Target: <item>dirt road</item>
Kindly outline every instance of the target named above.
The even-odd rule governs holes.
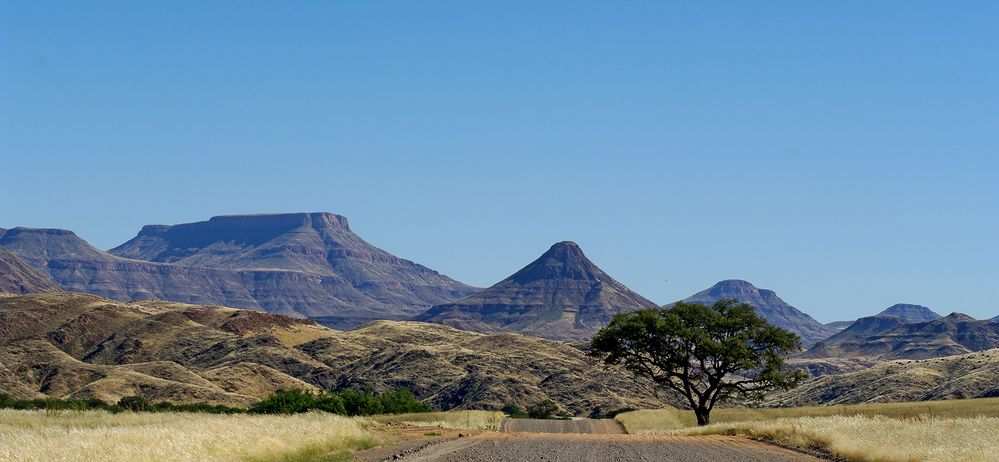
[[[467,462],[532,461],[555,462],[641,461],[710,462],[716,461],[747,462],[820,462],[821,459],[739,437],[725,436],[681,437],[657,437],[634,435],[526,433],[483,433],[475,436],[455,439],[424,447],[420,450],[399,456],[398,460],[413,462]]]
[[[502,432],[560,433],[585,434],[625,434],[625,428],[618,422],[610,419],[594,420],[590,419],[570,420],[511,419],[503,421],[500,428]]]
[[[400,427],[399,437],[402,444],[358,454],[356,460],[361,462],[395,460],[414,462],[466,462],[535,461],[550,462],[643,461],[690,462],[818,462],[822,459],[740,437],[730,436],[708,436],[688,437],[627,435],[620,424],[612,420],[554,420],[508,419],[501,423],[500,432],[441,430],[430,440],[426,439],[426,429]]]

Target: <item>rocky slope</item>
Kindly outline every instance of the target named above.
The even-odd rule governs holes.
[[[771,404],[783,406],[796,406],[830,404],[853,404],[873,402],[905,402],[929,400],[999,397],[999,348],[974,353],[923,360],[898,360],[885,362],[850,373],[823,376],[807,381],[797,389],[774,395],[771,399]]]
[[[350,230],[345,217],[326,213],[217,217],[205,222],[174,226],[147,226],[134,239],[108,253],[97,250],[71,232],[63,230],[16,228],[0,236],[0,245],[40,270],[44,270],[64,289],[108,297],[119,301],[157,299],[194,303],[211,303],[299,316],[322,317],[326,323],[345,329],[375,319],[402,319],[416,314],[431,306],[469,295],[476,290],[413,262],[399,258],[368,244]]]
[[[585,256],[579,246],[572,242],[561,242],[555,244],[539,258],[511,276],[476,294],[454,302],[436,306],[414,319],[420,321],[440,323],[466,330],[482,332],[514,332],[554,339],[585,341],[611,320],[615,314],[657,305],[634,292],[602,271]]]
[[[843,331],[819,343],[799,357],[805,358],[858,357],[884,359],[921,359],[955,355],[995,348],[999,348],[999,324],[978,320],[959,313],[954,313],[945,317],[926,322],[910,323],[896,316],[875,316],[861,319]]]
[[[924,306],[911,304],[896,304],[886,309],[878,314],[883,315],[897,316],[909,322],[926,322],[941,318],[942,316],[930,309]]]
[[[48,276],[44,275],[5,249],[0,248],[0,293],[7,293],[20,294],[57,291],[61,290]],[[0,230],[1,235],[7,230]]]
[[[440,325],[409,322],[379,321],[348,332],[333,331],[308,320],[237,309],[153,301],[122,303],[94,296],[68,293],[0,297],[0,391],[19,397],[96,397],[109,402],[136,393],[152,400],[183,402],[203,401],[245,406],[280,388],[329,389],[352,385],[371,386],[378,390],[400,385],[412,388],[418,396],[439,408],[497,409],[509,401],[524,405],[550,398],[575,413],[588,414],[592,408],[653,407],[667,404],[651,395],[649,384],[635,380],[619,369],[602,367],[568,344],[512,334],[480,334],[460,331]]]
[[[788,304],[778,297],[774,291],[757,288],[747,281],[737,280],[725,280],[684,300],[685,302],[698,303],[709,305],[721,299],[733,299],[752,305],[757,313],[776,326],[792,331],[801,336],[804,345],[811,345],[833,334],[837,331],[820,323],[808,315]]]

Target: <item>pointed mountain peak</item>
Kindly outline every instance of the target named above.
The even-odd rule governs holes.
[[[508,280],[521,284],[525,284],[534,281],[560,279],[587,280],[598,280],[606,275],[600,269],[587,258],[581,249],[576,243],[569,241],[563,241],[555,244],[539,258],[508,278]]]
[[[909,322],[924,322],[938,319],[942,316],[924,306],[912,304],[896,304],[881,312],[880,315],[889,315],[898,316]]]
[[[655,308],[656,304],[642,297],[605,273],[586,257],[578,245],[565,240],[555,244],[540,257],[509,277],[486,289],[469,297],[447,304],[436,306],[414,319],[419,321],[438,322],[465,330],[488,332],[497,331],[510,331],[563,340],[587,340],[616,314],[643,308]]]

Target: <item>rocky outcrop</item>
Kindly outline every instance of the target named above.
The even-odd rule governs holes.
[[[207,303],[319,318],[337,328],[348,328],[376,319],[403,319],[414,315],[433,305],[461,298],[477,290],[417,264],[394,256],[363,241],[349,229],[346,218],[326,213],[217,217],[205,222],[173,226],[145,226],[138,236],[109,253],[98,250],[67,230],[17,228],[0,235],[0,245],[49,275],[63,289],[94,294],[122,301],[156,299],[193,303]]]
[[[768,398],[768,404],[785,407],[820,405],[900,402],[999,397],[999,348],[974,353],[921,360],[895,360],[860,368],[856,371],[832,375],[825,375],[807,381],[799,387],[789,391],[775,393]]]
[[[579,246],[572,242],[561,242],[554,245],[539,258],[511,276],[472,296],[450,303],[436,306],[414,319],[421,321],[441,323],[462,329],[483,332],[514,332],[554,339],[583,341],[588,339],[601,328],[608,324],[615,314],[639,309],[657,307],[654,303],[634,292],[602,271],[585,256]]]
[[[28,293],[51,292],[60,290],[58,286],[47,276],[38,271],[5,249],[0,248],[0,293],[24,294]],[[0,230],[1,235],[6,230]]]
[[[721,299],[734,299],[742,303],[746,303],[752,306],[758,314],[776,326],[797,333],[802,339],[804,345],[809,346],[833,334],[837,331],[820,323],[807,314],[788,304],[778,297],[774,291],[757,288],[747,281],[739,280],[725,280],[684,300],[686,302],[710,305]]]

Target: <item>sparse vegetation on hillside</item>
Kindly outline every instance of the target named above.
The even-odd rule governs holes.
[[[181,461],[226,461],[241,460],[258,461],[289,460],[347,460],[351,450],[373,447],[379,442],[368,430],[369,421],[361,418],[351,418],[325,413],[286,415],[217,415],[182,413],[125,413],[113,414],[103,411],[44,411],[0,410],[0,460],[14,460],[26,462],[45,462],[60,460],[112,462]]]

